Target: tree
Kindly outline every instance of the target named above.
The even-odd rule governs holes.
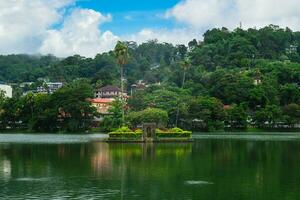
[[[184,88],[184,86],[186,78],[186,74],[187,70],[191,67],[191,62],[189,58],[187,56],[180,64],[183,70],[183,75],[182,84],[182,88]]]
[[[282,116],[282,112],[279,106],[275,105],[268,105],[264,108],[262,108],[256,111],[254,115],[253,120],[258,127],[263,128],[274,128],[281,120]]]
[[[146,103],[148,107],[157,108],[167,111],[169,118],[169,125],[172,126],[176,125],[177,108],[178,109],[179,108],[180,113],[184,113],[183,114],[187,112],[187,99],[189,99],[189,95],[185,91],[178,89],[176,91],[172,91],[170,87],[170,90],[165,89],[161,89],[153,91],[153,92],[146,95],[145,98],[145,103]]]
[[[131,112],[128,116],[128,120],[132,127],[137,127],[137,125],[141,125],[144,123],[156,123],[158,127],[162,128],[165,127],[166,127],[168,120],[168,113],[165,111],[160,109],[154,108],[148,108],[144,110],[137,112]]]
[[[286,84],[280,87],[280,93],[281,105],[285,105],[284,106],[292,103],[296,103],[300,102],[300,90],[298,85],[296,84]]]
[[[198,97],[200,98],[195,98],[190,101],[188,105],[189,107],[189,121],[193,129],[200,130],[210,131],[219,130],[224,128],[224,124],[225,116],[224,106],[221,101],[215,98],[209,97]]]
[[[51,95],[47,94],[35,94],[32,99],[33,103],[31,105],[23,110],[23,115],[30,114],[25,110],[29,109],[33,111],[33,114],[28,116],[28,118],[31,117],[28,121],[28,126],[29,130],[39,132],[55,132],[59,130],[59,124],[57,111],[52,103],[52,100]]]
[[[295,125],[300,123],[300,105],[293,103],[292,104],[286,105],[283,109],[284,118],[286,123],[289,127],[294,127]]]
[[[121,82],[121,100],[123,105],[122,112],[122,118],[123,124],[125,120],[124,95],[124,66],[128,61],[129,54],[128,53],[128,47],[123,43],[119,41],[118,42],[114,50],[115,55],[117,60],[118,65],[120,66]]]
[[[111,103],[111,106],[109,110],[110,115],[105,116],[102,123],[101,124],[101,128],[105,131],[111,131],[115,129],[120,128],[124,123],[122,116],[123,104],[120,99],[117,99]]]
[[[90,105],[92,104],[87,100],[93,97],[92,87],[87,83],[79,80],[80,81],[75,81],[63,87],[52,94],[51,98],[51,102],[59,118],[60,124],[61,129],[65,131],[75,132],[87,130],[90,126],[93,120],[96,115],[96,109]]]
[[[211,95],[217,98],[221,99],[224,104],[229,104],[229,105],[234,103],[239,104],[248,100],[251,89],[254,87],[253,82],[253,80],[247,76],[248,75],[242,73],[238,73],[234,71],[225,71],[224,69],[220,69],[211,74],[210,79]]]
[[[247,121],[248,115],[247,111],[243,105],[239,105],[233,104],[235,105],[231,106],[227,109],[226,110],[226,124],[230,126],[230,128],[246,128],[247,126]]]

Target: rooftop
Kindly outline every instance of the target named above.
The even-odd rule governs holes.
[[[93,99],[91,99],[89,100],[93,103],[110,103],[114,101],[114,99],[104,98],[97,98]]]
[[[97,90],[102,92],[115,91],[121,92],[120,88],[116,86],[108,85],[109,86],[102,87],[97,89]]]

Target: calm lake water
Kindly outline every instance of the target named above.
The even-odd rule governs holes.
[[[300,136],[296,134],[276,134],[274,135],[195,135],[195,143],[149,144],[108,144],[94,140],[106,137],[102,135],[77,136],[25,135],[0,135],[0,199],[139,199],[151,199],[155,200],[168,199],[207,199],[264,200],[268,199],[277,200],[300,199]]]

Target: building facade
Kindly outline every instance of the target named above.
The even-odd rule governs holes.
[[[93,106],[95,107],[98,113],[102,115],[106,115],[110,114],[109,111],[110,107],[111,109],[111,103],[116,100],[113,98],[95,98],[90,100],[92,105]]]
[[[5,97],[12,98],[12,92],[13,90],[11,86],[9,85],[4,84],[0,84],[0,91],[3,91],[5,96]]]
[[[60,88],[63,87],[63,83],[59,82],[45,82],[43,86],[37,87],[37,93],[49,93],[51,94]]]
[[[95,98],[116,98],[120,97],[122,92],[121,93],[121,89],[115,86],[104,86],[106,87],[102,87],[95,90],[95,95],[94,93]]]

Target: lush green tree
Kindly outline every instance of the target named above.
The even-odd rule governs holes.
[[[226,125],[227,125],[231,128],[247,128],[248,121],[247,123],[248,115],[247,110],[244,105],[237,105],[235,104],[226,109]]]
[[[224,124],[225,116],[224,106],[221,101],[215,98],[209,97],[200,97],[198,98],[192,99],[189,104],[189,113],[188,118],[189,116],[188,122],[192,127],[190,128],[196,129],[200,129],[204,130],[209,131],[219,130],[224,128]]]
[[[145,101],[146,96],[148,95],[147,92],[148,91],[143,90],[139,90],[137,91],[136,91],[132,94],[128,100],[128,102],[127,102],[130,109],[130,110],[135,111],[140,111],[148,107],[147,103]]]
[[[298,85],[296,84],[286,84],[280,87],[280,93],[281,105],[287,105],[292,103],[296,103],[300,102],[300,90]]]
[[[23,112],[23,116],[27,114],[28,128],[33,131],[40,132],[54,132],[59,130],[60,126],[58,119],[58,114],[56,109],[52,109],[56,107],[54,106],[52,102],[51,95],[47,94],[37,94],[33,96],[33,105],[31,101],[29,107],[24,107]],[[32,115],[27,112],[28,109],[30,109],[32,113]],[[28,103],[23,105],[28,106]]]
[[[113,131],[113,130],[121,127],[123,123],[122,115],[123,105],[123,104],[120,99],[117,99],[111,103],[111,107],[109,110],[110,115],[105,116],[102,123],[100,124],[101,128],[105,131]]]
[[[217,71],[213,73],[210,77],[210,79],[211,95],[217,98],[221,99],[224,104],[231,104],[235,103],[237,104],[241,103],[246,102],[249,97],[250,92],[253,87],[254,87],[252,79],[248,77],[244,74],[233,72],[221,70],[217,70]]]
[[[253,120],[258,127],[263,128],[274,128],[282,119],[282,112],[279,106],[275,105],[268,105],[264,108],[262,108],[256,111],[253,117]]]
[[[2,102],[2,109],[0,117],[1,127],[3,129],[9,128],[10,129],[16,129],[20,128],[20,118],[21,108],[17,98],[7,98],[3,101]]]
[[[294,103],[292,104],[286,105],[283,109],[284,118],[286,123],[289,127],[293,127],[298,124],[300,123],[300,105]]]
[[[187,100],[190,96],[189,95],[186,91],[180,89],[176,89],[173,92],[171,87],[170,90],[162,89],[156,90],[149,94],[145,96],[145,101],[147,105],[147,107],[158,108],[164,110],[168,112],[169,120],[169,125],[171,126],[175,126],[177,117],[177,111],[179,108],[179,112],[182,114],[182,118],[187,111]],[[181,121],[180,117],[178,120]]]
[[[64,131],[83,131],[87,130],[90,126],[96,114],[95,108],[91,106],[91,104],[87,99],[93,97],[93,91],[90,85],[85,82],[81,81],[75,81],[63,87],[52,94],[51,99],[52,104],[59,118],[61,129]]]
[[[131,126],[136,127],[139,125],[141,125],[144,123],[156,123],[158,127],[165,127],[167,126],[168,118],[168,113],[165,111],[160,109],[154,108],[147,108],[147,109],[137,112],[132,112],[128,115],[127,119],[131,125]]]

